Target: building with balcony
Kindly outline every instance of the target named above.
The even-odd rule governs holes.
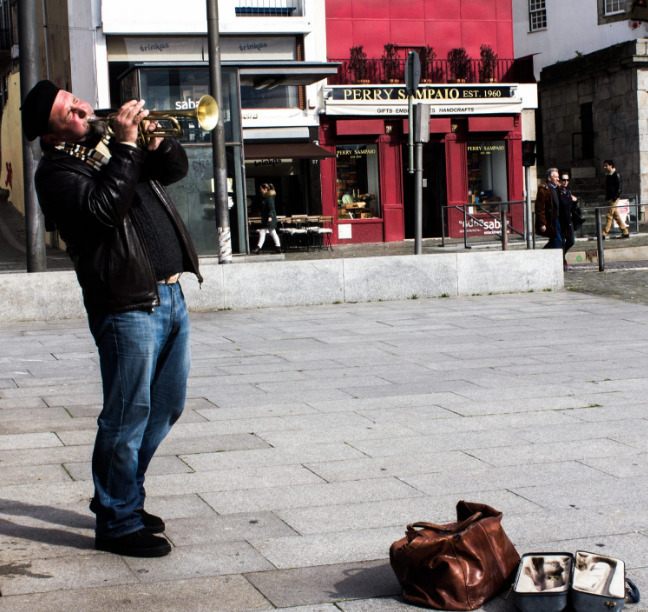
[[[421,81],[413,100],[430,105],[430,141],[424,145],[423,237],[499,232],[499,204],[525,199],[521,140],[535,140],[536,86],[527,61],[513,60],[513,24],[511,0],[272,0],[220,0],[219,24],[230,214],[234,253],[249,251],[248,219],[257,215],[258,183],[271,182],[278,188],[277,206],[279,215],[321,215],[333,218],[333,243],[394,241],[414,237],[414,176],[409,170],[409,122],[403,70],[409,51],[417,51],[421,59]],[[149,109],[189,111],[209,88],[206,0],[185,0],[180,7],[169,0],[71,0],[59,3],[39,3],[40,74],[94,104],[97,109],[117,108],[125,99],[144,98]],[[218,249],[214,215],[210,134],[199,129],[194,119],[183,118],[183,140],[190,159],[190,176],[170,189],[202,255],[216,254]],[[7,79],[9,96],[2,123],[3,182],[7,180],[6,162],[13,170],[13,200],[19,208],[22,187],[19,77],[15,64]],[[507,213],[512,227],[523,230],[523,206],[509,206]],[[470,202],[472,218],[467,224],[461,208]]]
[[[603,161],[611,157],[622,175],[624,193],[630,196],[637,195],[643,203],[648,197],[648,124],[646,120],[648,93],[648,11],[645,0],[571,0],[567,3],[559,0],[514,0],[515,56],[532,56],[538,83],[539,103],[542,129],[538,133],[540,163],[571,172],[574,192],[592,196],[603,193]]]
[[[523,202],[525,191],[521,140],[535,140],[536,86],[527,61],[513,59],[513,16],[511,0],[391,0],[371,2],[356,0],[326,0],[327,50],[329,61],[341,64],[336,76],[330,77],[323,91],[323,106],[320,121],[320,144],[336,154],[334,159],[322,160],[322,201],[326,214],[335,215],[337,242],[395,241],[415,237],[414,176],[409,170],[409,138],[408,97],[405,86],[405,65],[410,50],[419,53],[422,79],[412,101],[430,105],[429,142],[423,145],[423,237],[472,234],[496,234],[499,230],[498,206],[505,202]],[[509,205],[507,213],[509,223],[523,232],[523,205]],[[466,222],[462,207],[469,203],[472,217]]]

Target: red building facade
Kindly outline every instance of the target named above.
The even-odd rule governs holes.
[[[421,82],[413,101],[430,105],[430,138],[423,148],[423,237],[497,233],[500,228],[498,217],[503,202],[521,202],[524,198],[523,171],[521,150],[523,110],[535,107],[535,85],[520,85],[518,67],[513,60],[513,30],[511,0],[326,0],[328,60],[341,63],[338,73],[324,89],[324,111],[320,124],[320,144],[336,156],[321,162],[323,215],[332,215],[336,221],[334,236],[338,243],[396,241],[414,237],[414,182],[410,167],[408,105],[404,76],[408,52],[417,51],[421,60]],[[507,222],[523,231],[524,206],[511,204],[507,209]],[[464,57],[462,75],[458,63],[447,55],[454,49],[453,59]]]

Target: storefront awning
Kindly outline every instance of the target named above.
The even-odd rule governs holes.
[[[245,144],[243,148],[245,159],[287,159],[291,158],[320,159],[335,157],[335,154],[330,152],[319,146],[309,142],[310,143],[265,143],[259,144],[255,143]]]

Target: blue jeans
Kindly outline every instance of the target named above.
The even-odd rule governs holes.
[[[92,460],[92,467],[95,492],[90,508],[96,515],[96,535],[102,537],[119,537],[143,528],[138,510],[143,509],[145,496],[144,481],[147,468],[157,448],[183,411],[190,363],[190,329],[188,315],[180,283],[158,285],[161,305],[153,310],[89,316],[89,324],[99,352],[104,399],[103,408],[98,419],[98,429]]]

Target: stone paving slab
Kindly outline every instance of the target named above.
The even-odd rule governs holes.
[[[246,574],[246,578],[276,606],[283,609],[294,606],[307,605],[367,597],[385,597],[399,594],[399,586],[389,564],[384,561],[376,561],[359,564],[338,564],[314,568],[303,568]]]
[[[220,514],[226,514],[238,511],[248,511],[248,512],[269,510],[278,511],[284,509],[336,506],[342,506],[364,502],[392,499],[401,500],[405,498],[420,497],[421,492],[395,478],[384,477],[365,480],[361,479],[336,483],[324,482],[320,484],[280,487],[257,489],[251,489],[201,494],[206,502]]]
[[[339,442],[331,443],[307,444],[297,444],[290,447],[279,449],[266,444],[263,448],[241,449],[236,454],[219,452],[199,453],[182,455],[181,459],[189,466],[196,471],[206,471],[258,466],[279,465],[302,464],[306,462],[323,460],[340,461],[362,457],[361,453],[345,443]]]
[[[254,511],[249,513],[234,512],[223,516],[212,515],[178,519],[168,522],[165,533],[166,537],[177,547],[192,547],[215,543],[248,541],[258,538],[261,533],[264,537],[289,538],[296,535],[293,529],[274,513]]]
[[[148,510],[164,517],[174,552],[163,559],[129,559],[94,551],[89,464],[101,395],[93,343],[84,320],[0,325],[0,344],[12,347],[0,356],[0,606],[9,610],[272,610],[375,612],[408,611],[387,561],[389,548],[411,521],[451,522],[458,499],[489,503],[504,512],[504,526],[519,551],[584,549],[613,554],[625,560],[629,574],[645,592],[648,584],[648,488],[647,417],[648,302],[626,302],[568,291],[193,313],[193,365],[185,414],[159,449],[147,478]],[[514,612],[511,603],[498,596],[480,612]],[[613,321],[624,335],[622,347],[609,323]],[[627,610],[648,611],[644,602]]]
[[[11,580],[4,581],[2,587],[3,599],[8,596],[29,593],[66,590],[76,588],[80,586],[86,587],[112,586],[137,583],[137,579],[121,558],[95,554],[72,557],[57,558],[55,565],[48,559],[34,559],[27,563],[8,564],[15,572]]]
[[[446,469],[448,465],[452,465],[454,470],[470,473],[485,467],[483,462],[461,451],[450,451],[441,453],[424,453],[413,455],[408,454],[396,455],[342,461],[329,461],[305,465],[329,483],[360,480],[366,478],[385,478],[393,476],[404,480],[410,475],[434,473]]]
[[[154,585],[161,581],[195,578],[208,576],[233,575],[266,570],[273,570],[274,566],[267,558],[247,542],[243,540],[228,542],[221,542],[175,547],[172,555],[156,559],[143,559],[123,556],[123,560],[142,584]]]
[[[86,610],[90,606],[96,611],[107,610],[114,612],[131,612],[135,610],[154,610],[158,612],[174,612],[185,609],[194,612],[241,612],[256,611],[263,612],[270,609],[268,601],[242,576],[228,575],[182,580],[160,581],[154,585],[130,584],[122,584],[117,587],[107,586],[50,592],[11,597],[10,603],[12,612],[23,612],[69,610]],[[328,609],[334,611],[336,607],[332,606]]]
[[[340,524],[354,530],[371,529],[381,529],[390,525],[406,524],[427,519],[423,518],[433,514],[442,515],[446,507],[453,508],[456,496],[444,492],[432,496],[428,495],[410,496],[392,500],[348,503],[343,505],[312,506],[305,508],[292,508],[276,511],[278,515],[298,533],[307,535],[330,534],[335,537]],[[504,512],[513,507],[518,511],[530,512],[540,505],[529,500],[516,499],[514,494],[505,489],[503,484],[496,489],[469,492],[473,498],[481,499],[484,503],[497,504],[499,510]],[[448,520],[442,522],[450,522],[457,519],[450,513]]]

